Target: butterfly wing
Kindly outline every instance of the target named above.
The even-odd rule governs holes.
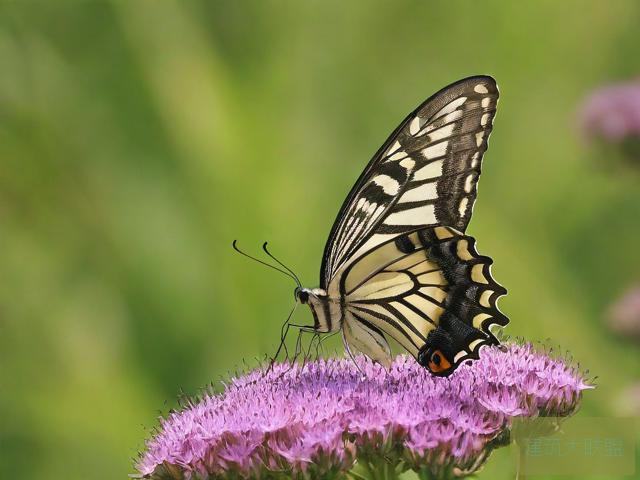
[[[451,367],[446,373],[450,373],[460,364],[470,358],[477,358],[481,345],[498,343],[490,329],[493,325],[506,325],[509,321],[498,309],[496,300],[507,291],[493,279],[490,272],[491,258],[477,254],[474,239],[450,228],[438,227],[415,231],[385,242],[352,261],[342,275],[340,285],[346,304],[345,329],[359,332],[356,348],[382,363],[389,362],[384,356],[384,344],[375,334],[388,333],[416,358],[427,343],[430,332],[434,331],[446,316],[447,322],[454,325],[448,356]]]
[[[374,156],[356,183],[341,208],[326,245],[322,261],[320,285],[326,289],[329,283],[352,259],[394,237],[429,226],[447,225],[463,233],[469,221],[476,196],[476,186],[481,170],[482,156],[486,149],[498,98],[498,89],[492,77],[475,75],[444,88],[427,100],[405,119]]]
[[[379,363],[388,369],[391,364],[391,350],[382,331],[373,324],[361,317],[356,319],[350,312],[347,312],[347,317],[344,322],[344,326],[342,330],[345,347],[349,352],[350,346],[365,354],[374,361]]]

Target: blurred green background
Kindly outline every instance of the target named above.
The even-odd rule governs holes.
[[[179,389],[189,393],[254,359],[274,352],[280,325],[292,303],[292,282],[231,252],[232,239],[254,253],[268,239],[274,252],[291,265],[308,286],[316,286],[324,242],[343,198],[372,154],[407,113],[443,85],[472,74],[493,74],[501,87],[501,98],[470,233],[480,239],[480,251],[495,258],[494,275],[510,292],[500,305],[513,321],[506,333],[533,339],[552,338],[599,377],[599,388],[585,396],[582,415],[621,415],[619,392],[638,379],[639,349],[608,331],[602,319],[607,307],[640,273],[640,176],[609,173],[606,158],[598,158],[582,143],[576,127],[576,108],[593,88],[640,73],[640,4],[634,1],[442,2],[132,1],[102,2],[1,2],[0,10],[0,479],[116,479],[133,472],[132,461],[160,412],[175,406]],[[498,453],[489,463],[484,478],[507,478],[508,453]],[[295,319],[310,322],[310,313],[302,310]]]

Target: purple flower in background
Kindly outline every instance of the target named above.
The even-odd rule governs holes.
[[[388,371],[363,357],[356,358],[359,368],[349,359],[316,360],[304,366],[277,364],[267,374],[257,369],[231,381],[220,395],[209,394],[163,419],[156,434],[149,440],[137,466],[141,475],[159,479],[183,479],[217,477],[288,478],[343,478],[351,468],[361,469],[360,475],[386,468],[387,474],[412,468],[425,478],[470,474],[478,469],[494,448],[507,444],[510,418],[517,416],[568,416],[576,411],[583,390],[590,388],[582,374],[564,361],[534,350],[531,345],[509,344],[503,347],[484,348],[480,359],[470,365],[463,365],[449,378],[434,377],[410,357],[398,356]]]
[[[640,136],[640,79],[630,82],[604,87],[591,93],[586,99],[580,110],[579,117],[582,130],[588,138],[601,138],[608,142],[619,143],[628,138]]]
[[[622,335],[640,340],[640,285],[634,285],[625,292],[610,308],[607,315],[607,321],[612,330]]]

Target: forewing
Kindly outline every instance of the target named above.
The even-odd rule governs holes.
[[[468,358],[477,358],[480,346],[497,342],[490,330],[491,325],[507,325],[508,319],[497,309],[497,299],[507,291],[492,278],[490,268],[492,261],[489,257],[479,255],[475,248],[475,239],[449,228],[437,227],[418,231],[381,244],[369,253],[354,260],[341,277],[340,289],[346,301],[346,310],[354,319],[373,326],[392,337],[416,357],[419,351],[425,344],[429,332],[437,327],[442,314],[453,315],[474,329],[478,333],[453,354],[456,366]]]
[[[486,149],[498,98],[498,89],[492,77],[476,76],[459,81],[445,88],[427,100],[405,119],[374,156],[350,192],[337,217],[325,248],[321,270],[321,285],[324,289],[338,271],[359,253],[369,250],[394,237],[429,226],[447,225],[464,233],[470,218],[476,195],[476,186],[481,170],[482,156]]]

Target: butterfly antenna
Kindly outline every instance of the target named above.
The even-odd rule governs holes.
[[[240,250],[237,244],[237,240],[232,241],[232,246],[235,251],[244,256],[259,263],[275,270],[286,275],[294,280],[299,287],[300,283],[297,277],[290,272],[283,270],[256,258]]]
[[[298,286],[298,287],[302,288],[301,282],[297,276],[290,268],[285,265],[280,261],[272,254],[269,251],[267,247],[268,243],[269,242],[264,242],[263,247],[262,247],[266,254],[286,270],[290,273],[295,280]]]

